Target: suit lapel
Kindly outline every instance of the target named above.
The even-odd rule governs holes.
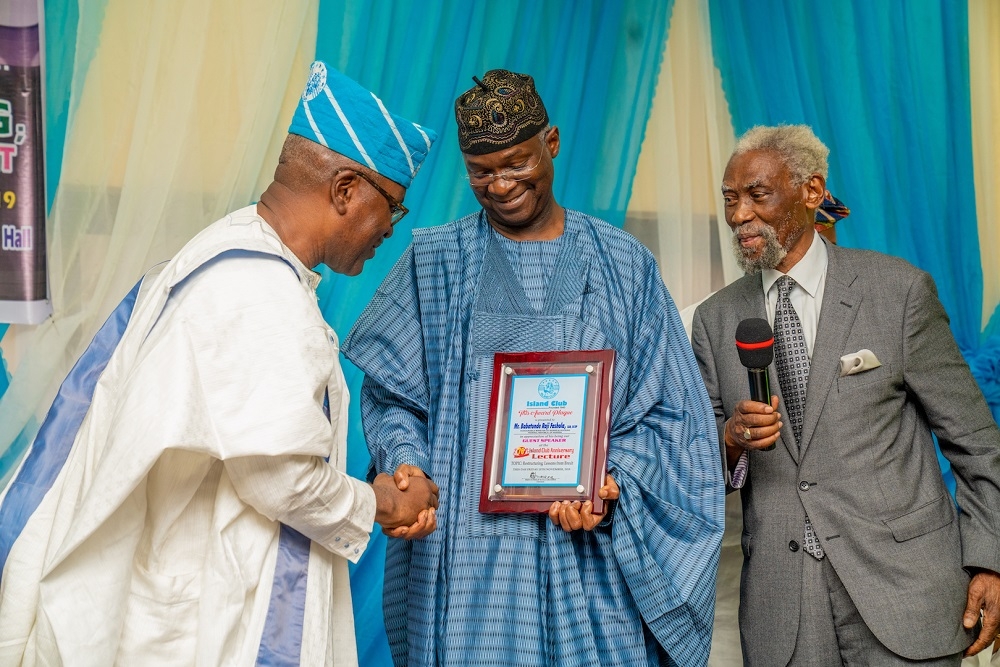
[[[811,439],[828,398],[832,384],[839,371],[839,360],[857,314],[862,297],[856,289],[857,272],[839,261],[838,248],[828,243],[828,264],[824,294],[811,361],[804,415],[800,451],[804,453]]]
[[[765,298],[763,291],[761,275],[757,274],[743,279],[743,295],[745,308],[741,315],[740,320],[753,317],[758,317],[768,321]],[[796,444],[790,421],[785,418],[779,439],[797,465],[799,460],[799,449]],[[775,365],[772,360],[768,370],[772,394],[777,395],[779,399],[778,412],[783,415],[787,415]]]

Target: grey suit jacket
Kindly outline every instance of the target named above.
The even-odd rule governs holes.
[[[1000,571],[1000,434],[982,395],[958,349],[930,276],[904,261],[877,253],[828,246],[829,264],[807,391],[801,447],[797,447],[787,417],[776,450],[749,454],[749,477],[741,491],[744,516],[740,619],[744,656],[749,665],[785,665],[792,655],[798,630],[802,559],[810,557],[790,543],[801,542],[807,512],[832,564],[872,632],[892,651],[912,660],[961,652],[973,638],[961,626],[969,578],[965,567]],[[767,318],[760,275],[743,277],[699,306],[693,324],[693,346],[716,414],[722,448],[723,425],[739,400],[750,399],[747,375],[734,345],[737,323],[749,317]],[[839,357],[865,348],[874,351],[882,366],[839,378]],[[958,482],[958,513],[943,483],[931,434],[934,430]],[[770,368],[772,392],[781,395],[774,365]],[[778,412],[787,414],[782,400]]]

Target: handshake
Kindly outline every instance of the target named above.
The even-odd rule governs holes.
[[[383,532],[390,537],[409,539],[418,539],[430,534],[436,529],[436,516],[435,511],[438,506],[438,487],[419,467],[403,464],[398,467],[393,476],[383,473],[376,476],[372,484],[376,499],[376,511],[375,522],[381,525]]]

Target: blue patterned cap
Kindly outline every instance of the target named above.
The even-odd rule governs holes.
[[[389,112],[379,98],[345,75],[317,60],[311,66],[309,78],[288,130],[290,134],[300,135],[354,160],[404,187],[408,188],[437,137],[435,132]]]

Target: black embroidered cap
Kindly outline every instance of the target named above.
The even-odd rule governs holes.
[[[467,154],[482,155],[505,149],[523,142],[537,134],[548,125],[548,116],[543,103],[535,88],[533,77],[501,69],[494,69],[485,73],[481,80],[474,76],[475,85],[457,98],[455,108],[460,151]]]

